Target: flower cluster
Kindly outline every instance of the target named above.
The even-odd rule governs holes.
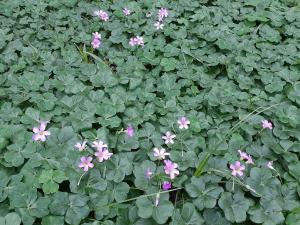
[[[143,47],[144,45],[144,41],[143,37],[137,36],[135,37],[130,38],[129,45],[134,46],[138,45]]]
[[[113,154],[108,151],[108,146],[103,141],[99,140],[100,141],[96,141],[92,142],[92,147],[96,149],[95,155],[98,162],[102,162],[108,160]],[[86,173],[89,169],[94,167],[94,164],[92,163],[93,157],[91,156],[87,156],[89,157],[81,157],[79,167],[83,169]],[[83,143],[81,143],[79,142],[75,144],[75,146],[79,151],[83,151],[86,147],[87,145],[87,141],[83,141]]]
[[[91,44],[94,49],[98,49],[100,47],[101,43],[101,34],[97,33],[99,32],[94,32],[93,34],[93,38]]]
[[[162,28],[164,27],[163,20],[168,17],[169,14],[167,9],[165,8],[161,8],[158,13],[158,20],[154,25],[156,28],[156,30],[164,29]]]
[[[243,171],[245,170],[245,166],[241,164],[241,162],[240,161],[236,161],[235,163],[230,165],[230,169],[232,170],[231,174],[234,176],[243,176]],[[252,155],[247,154],[247,153],[240,150],[238,150],[238,151],[240,155],[240,160],[243,161],[245,160],[245,163],[248,164],[254,164],[253,160],[251,156]]]
[[[102,10],[96,10],[95,12],[94,10],[94,15],[99,17],[100,20],[104,21],[108,21],[109,19],[108,13]]]
[[[32,140],[35,141],[42,141],[42,142],[46,141],[47,136],[50,136],[51,135],[50,131],[47,131],[46,128],[48,121],[40,121],[40,126],[38,127],[33,127],[33,131],[34,133],[32,137]]]

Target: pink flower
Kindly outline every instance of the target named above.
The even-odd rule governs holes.
[[[145,177],[146,179],[150,179],[152,177],[153,173],[150,169],[151,168],[147,168],[147,170],[145,172]]]
[[[168,190],[172,188],[172,186],[171,182],[164,181],[162,186],[164,191]]]
[[[99,32],[96,32],[92,33],[94,39],[100,39],[101,41],[101,34],[97,33]]]
[[[252,159],[251,155],[247,154],[248,153],[243,152],[240,150],[238,150],[238,151],[240,155],[240,159],[242,160],[246,160],[246,164],[254,164],[253,160]]]
[[[273,166],[273,161],[269,161],[267,164],[267,167],[273,170],[275,170]]]
[[[83,151],[85,149],[87,141],[83,141],[82,145],[80,142],[79,142],[74,145],[74,147],[76,147],[79,151]]]
[[[167,9],[165,8],[161,8],[158,13],[158,20],[161,21],[165,18],[168,17],[169,14]]]
[[[123,10],[123,12],[125,16],[129,16],[131,13],[131,11],[129,9],[125,7]]]
[[[234,176],[243,176],[243,170],[245,170],[245,166],[243,165],[238,161],[236,161],[235,164],[231,164],[230,167],[231,171],[232,170],[231,174]]]
[[[94,10],[94,15],[99,17],[102,21],[107,21],[109,18],[108,13],[104,11],[100,10],[96,10],[95,12]]]
[[[144,46],[144,42],[143,37],[137,36],[136,37],[130,38],[129,44],[132,46],[139,45],[143,47]]]
[[[34,135],[33,133],[32,140],[35,141],[42,141],[42,142],[46,141],[46,137],[51,135],[50,131],[47,131],[45,130],[47,125],[48,121],[40,121],[40,125],[38,129],[38,127],[34,127],[33,129]]]
[[[126,129],[125,131],[127,135],[127,136],[132,137],[134,136],[134,130],[132,126],[130,124]]]
[[[94,49],[98,49],[99,48],[101,44],[101,40],[96,38],[94,38],[91,43],[91,44]]]
[[[263,120],[261,121],[262,125],[263,129],[269,128],[267,129],[272,129],[273,127],[272,123],[267,120]]]
[[[179,125],[179,129],[188,129],[188,124],[189,126],[190,122],[186,117],[181,117],[177,122]]]
[[[107,148],[103,148],[102,150],[98,150],[95,154],[95,157],[96,155],[98,161],[101,162],[102,162],[109,159],[113,154],[114,153],[110,153]]]
[[[106,145],[103,141],[99,140],[100,141],[95,141],[92,143],[92,147],[96,148],[99,152],[100,149],[100,151],[104,148],[108,148],[107,143]]]
[[[168,130],[165,134],[165,136],[161,136],[163,137],[161,138],[165,140],[165,144],[169,144],[167,143],[173,144],[174,142],[174,140],[173,140],[176,136],[177,135],[173,134],[169,131]]]
[[[90,169],[88,168],[93,168],[94,166],[94,165],[91,161],[94,159],[91,157],[81,157],[80,160],[81,161],[79,165],[80,168],[84,168],[82,169],[86,172]]]
[[[153,149],[154,153],[153,152],[154,157],[158,157],[156,158],[160,160],[165,159],[165,156],[170,155],[170,154],[169,152],[168,154],[164,148],[158,149],[159,148],[155,148]]]
[[[163,23],[157,22],[153,25],[157,28],[155,29],[158,30],[163,29],[164,25]]]
[[[179,167],[178,166],[175,162],[174,164],[171,160],[164,160],[164,165],[165,163],[164,169],[165,173],[170,176],[170,179],[174,179],[175,177],[175,176],[179,175],[179,170],[175,169]]]

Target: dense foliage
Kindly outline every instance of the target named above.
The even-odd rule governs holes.
[[[138,1],[38,0],[10,0],[0,2],[0,85],[0,224],[9,225],[30,224],[55,225],[69,224],[74,225],[125,225],[184,224],[205,225],[256,224],[271,225],[282,224],[293,225],[300,224],[300,161],[300,6],[297,0],[144,0]],[[102,140],[113,155],[94,163],[94,167],[85,172],[78,166],[81,158],[94,155],[92,143],[97,140]],[[169,153],[168,158],[178,165],[179,174],[173,180],[164,174],[166,166],[153,155],[153,149],[162,147]],[[230,169],[239,159],[239,148],[253,157],[254,164],[243,163],[243,176],[233,176]],[[50,131],[46,141],[32,140],[33,127],[38,127],[41,120],[48,121],[44,130],[40,127],[35,129]],[[158,31],[156,25],[158,9],[168,8],[169,14],[163,21],[164,27]],[[206,152],[213,152],[199,177],[193,176],[199,163],[203,162]],[[91,45],[92,35],[95,31],[101,33],[101,46],[95,49]],[[173,144],[165,144],[162,137],[168,130],[177,135]],[[184,116],[190,120],[189,129],[179,129],[177,121]],[[109,19],[105,22],[92,14],[101,9],[108,13]],[[223,140],[236,124],[257,108],[259,113],[254,113]],[[129,44],[130,39],[137,36],[143,37],[144,44],[133,46]],[[85,140],[90,144],[80,152],[74,145]],[[162,181],[172,182],[172,189],[161,191]],[[273,129],[262,129],[261,120],[271,121]],[[135,133],[123,132],[130,124]],[[123,15],[125,6],[131,11],[131,15]],[[267,167],[270,161],[275,163]]]

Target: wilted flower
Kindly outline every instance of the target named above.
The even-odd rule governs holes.
[[[84,168],[83,169],[85,172],[89,170],[89,168],[93,168],[94,166],[94,165],[91,161],[94,159],[91,157],[81,157],[80,160],[81,161],[79,165],[80,168]]]
[[[95,147],[98,151],[103,149],[104,148],[108,148],[107,143],[106,145],[103,141],[99,140],[100,141],[95,141],[92,143],[92,147]]]
[[[248,155],[246,160],[246,164],[254,164],[253,160],[251,156],[252,155]]]
[[[99,48],[101,44],[101,40],[96,38],[93,38],[92,42],[91,43],[91,44],[94,49],[98,49]]]
[[[85,149],[87,141],[83,141],[82,145],[80,142],[79,142],[74,145],[79,151],[83,151]]]
[[[33,129],[34,135],[33,133],[32,140],[35,141],[42,141],[42,142],[46,141],[46,137],[51,135],[50,131],[46,131],[46,128],[48,121],[40,121],[40,126],[38,127],[34,127]]]
[[[96,10],[95,12],[94,10],[94,15],[99,17],[102,21],[107,21],[109,18],[108,13],[102,10]]]
[[[230,167],[231,171],[232,169],[232,173],[230,173],[234,176],[238,176],[236,175],[240,176],[243,176],[243,170],[245,170],[245,166],[243,165],[238,161],[236,161],[235,164],[231,164]]]
[[[130,124],[126,129],[125,131],[127,135],[127,136],[132,137],[134,136],[134,130],[132,126]]]
[[[152,177],[153,173],[150,169],[151,168],[147,168],[145,172],[145,177],[146,179],[150,179]]]
[[[109,159],[113,154],[114,153],[110,153],[106,147],[102,148],[102,149],[97,151],[96,153],[95,151],[95,156],[96,156],[98,161],[101,162],[102,162]]]
[[[263,120],[261,121],[262,125],[263,129],[269,128],[267,129],[272,129],[273,127],[272,123],[267,120]]]
[[[164,165],[165,163],[164,169],[165,173],[170,176],[170,179],[174,179],[175,177],[175,176],[179,175],[179,170],[175,169],[179,167],[178,166],[175,162],[174,164],[171,160],[164,160]]]
[[[273,170],[275,170],[273,166],[273,161],[269,161],[267,164],[267,167]]]
[[[167,9],[165,8],[161,8],[158,13],[158,20],[161,21],[165,18],[168,17],[168,13],[169,14]]]
[[[157,192],[154,205],[157,206],[158,206],[160,197],[160,194],[158,193]]]
[[[161,138],[165,140],[165,144],[169,144],[167,143],[173,144],[174,142],[174,140],[173,140],[176,136],[177,135],[173,134],[169,131],[168,130],[165,134],[165,136],[161,136],[163,137]]]
[[[152,12],[147,12],[146,15],[147,19],[148,18],[152,16]]]
[[[160,160],[165,159],[165,156],[170,155],[170,154],[169,152],[168,154],[164,148],[158,149],[160,148],[155,148],[153,149],[154,153],[153,152],[154,157],[158,157],[156,158]]]
[[[125,16],[129,16],[131,13],[131,11],[129,9],[125,7],[123,10],[123,12]]]
[[[155,29],[158,30],[163,29],[164,25],[163,23],[157,22],[153,25],[157,28]]]
[[[188,124],[189,126],[190,122],[186,117],[181,117],[177,122],[179,125],[179,129],[188,129]]]
[[[172,186],[171,182],[165,181],[164,181],[162,186],[164,191],[168,190],[172,188]]]

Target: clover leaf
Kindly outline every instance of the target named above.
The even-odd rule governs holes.
[[[60,183],[65,180],[67,179],[64,172],[59,170],[43,170],[39,178],[39,183],[42,183],[43,185],[42,187],[44,192],[47,194],[54,193],[58,191],[59,187],[58,183]]]

